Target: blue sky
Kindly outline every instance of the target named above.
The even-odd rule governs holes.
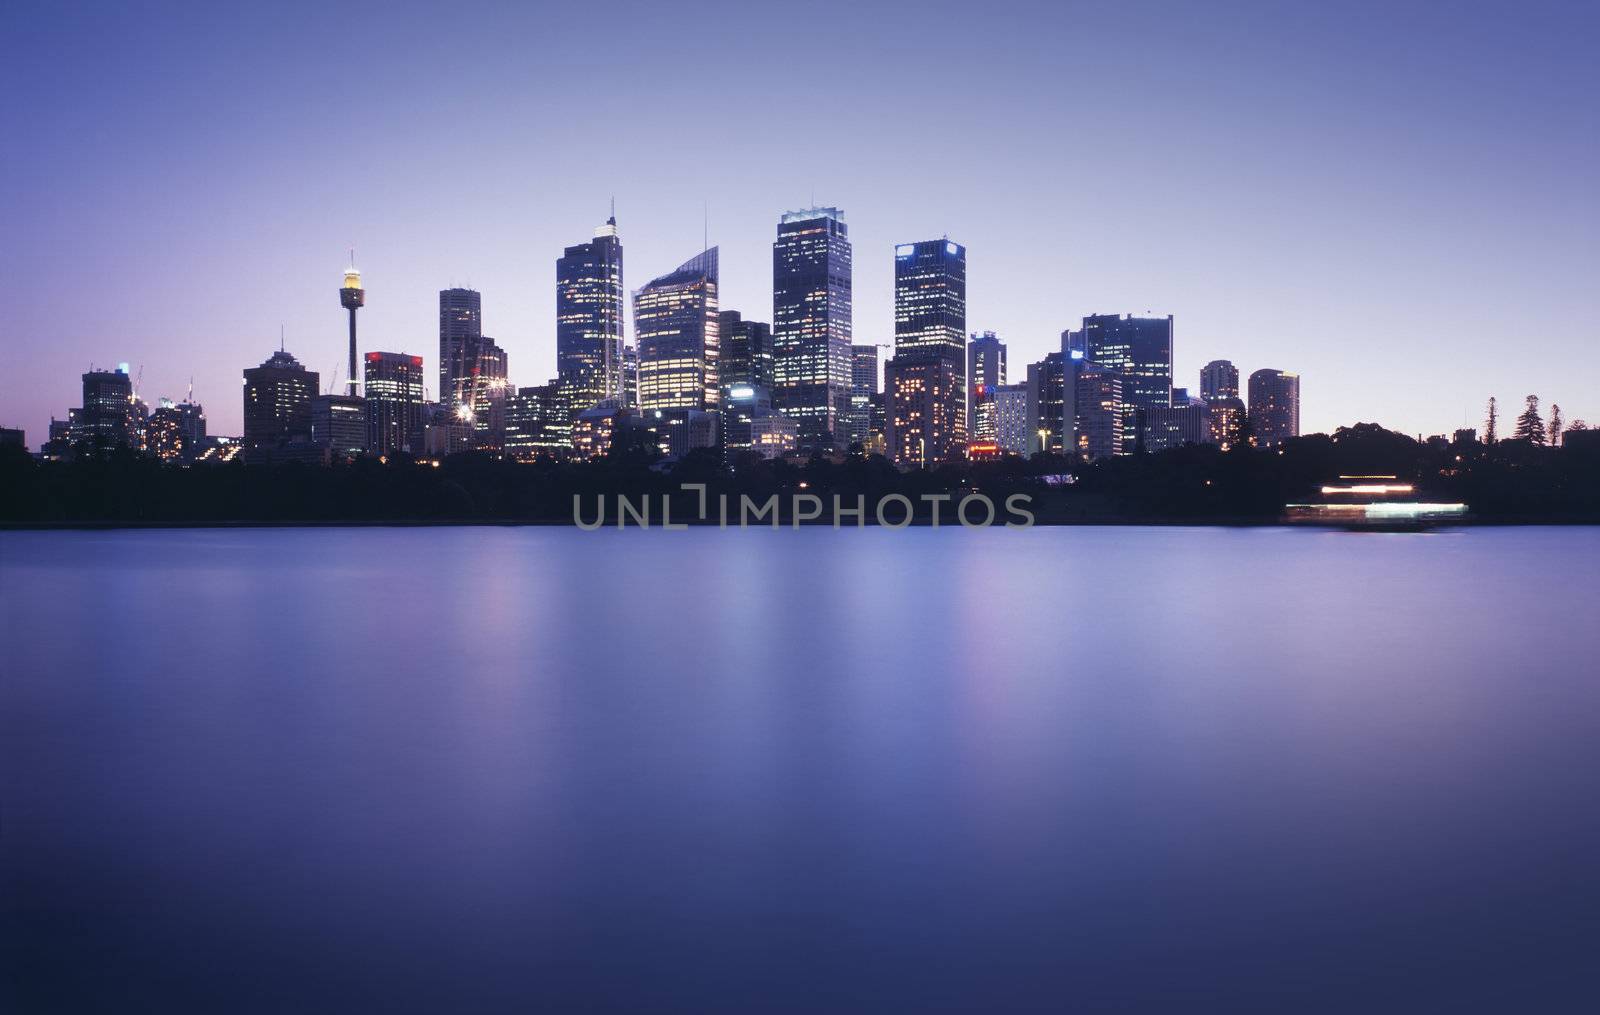
[[[992,3],[980,4],[303,5],[8,5],[0,23],[5,137],[0,319],[0,425],[26,427],[36,446],[50,417],[79,402],[78,375],[91,364],[142,363],[146,398],[182,397],[191,376],[215,432],[238,433],[240,370],[267,357],[284,325],[288,349],[328,379],[343,359],[344,325],[336,291],[352,244],[368,290],[361,347],[437,355],[436,290],[457,283],[482,290],[486,329],[508,350],[513,381],[535,385],[553,375],[553,263],[564,245],[587,239],[615,195],[631,288],[697,252],[704,222],[722,251],[723,306],[770,319],[771,243],[779,212],[814,202],[844,208],[854,243],[857,341],[891,340],[893,244],[948,234],[969,249],[969,327],[1001,334],[1017,376],[1087,312],[1174,313],[1178,381],[1193,386],[1208,359],[1301,372],[1305,430],[1369,420],[1416,434],[1478,423],[1490,394],[1509,404],[1530,393],[1600,423],[1600,198],[1597,187],[1600,14],[1594,4]]]

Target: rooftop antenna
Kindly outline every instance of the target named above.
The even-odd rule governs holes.
[[[703,200],[703,252],[709,249],[708,238],[708,200]]]
[[[285,327],[283,323],[280,323],[280,352],[284,352],[284,339]]]
[[[192,404],[193,386],[194,383],[193,376],[191,375],[185,400],[186,403]]]
[[[615,225],[615,198],[613,194],[610,199],[610,216],[611,224]]]

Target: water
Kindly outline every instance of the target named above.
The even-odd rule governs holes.
[[[1600,529],[1509,529],[1415,535],[1179,529],[635,532],[479,528],[0,534],[0,954],[5,1012],[998,1011],[1590,1011],[1600,922],[1600,632],[1594,620]]]

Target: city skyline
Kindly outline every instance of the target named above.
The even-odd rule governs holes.
[[[171,16],[115,9],[11,14],[16,102],[3,115],[31,156],[7,167],[5,276],[30,299],[5,301],[0,425],[25,428],[32,447],[78,398],[78,377],[92,365],[145,367],[142,398],[181,397],[190,379],[216,433],[240,433],[239,370],[269,357],[284,324],[287,350],[328,381],[347,368],[347,320],[328,293],[353,246],[365,291],[359,350],[422,354],[436,377],[437,291],[467,285],[484,294],[483,329],[508,353],[514,385],[541,385],[555,374],[554,259],[604,221],[613,195],[634,280],[656,277],[708,242],[722,247],[721,307],[772,321],[772,229],[781,212],[818,205],[845,209],[854,251],[854,342],[892,340],[894,246],[947,234],[970,250],[968,329],[996,332],[1009,348],[1014,371],[1056,349],[1060,332],[1099,312],[1174,317],[1174,384],[1197,389],[1199,369],[1213,358],[1305,376],[1304,432],[1365,420],[1415,434],[1479,425],[1489,396],[1511,405],[1533,392],[1574,418],[1598,416],[1592,337],[1596,194],[1583,180],[1596,150],[1595,132],[1570,129],[1597,74],[1580,55],[1595,22],[1573,8],[1459,12],[1422,52],[1410,45],[1435,26],[1418,12],[1260,12],[1246,30],[1174,8],[1051,11],[1025,4],[977,14],[946,11],[911,29],[873,11],[828,10],[842,41],[828,95],[848,99],[829,160],[794,166],[780,159],[783,110],[800,87],[774,78],[717,89],[718,157],[672,160],[691,145],[640,119],[645,80],[665,69],[644,38],[685,32],[646,8],[625,10],[616,49],[638,73],[592,92],[592,120],[562,123],[560,67],[533,71],[511,59],[523,16],[482,15],[483,59],[454,81],[419,84],[403,68],[427,41],[426,22],[409,12],[364,20],[391,45],[384,61],[336,45],[345,14],[322,14],[329,31],[309,40],[254,13],[218,13],[231,45],[211,52]],[[967,50],[1011,55],[966,66],[947,106],[922,109],[894,100],[891,84],[910,58],[906,36],[953,60]],[[1092,72],[1112,59],[1088,46],[1083,77],[1052,81],[1059,55],[1046,42],[1139,38],[1142,72],[1109,89]],[[622,128],[655,156],[647,167],[622,157],[542,166],[543,148],[599,144]],[[917,133],[949,115],[961,121],[938,174],[897,172]],[[713,12],[705,42],[772,37],[776,17],[729,8]],[[430,133],[444,116],[483,147],[472,161],[431,153]],[[573,11],[550,12],[550,46],[564,46],[592,27]],[[984,45],[1022,23],[1039,38],[1011,48]],[[1557,69],[1541,75],[1500,73],[1509,59]],[[1117,159],[1096,158],[1106,131],[1125,145]],[[345,101],[359,117],[329,115]]]

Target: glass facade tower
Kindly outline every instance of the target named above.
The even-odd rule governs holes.
[[[623,250],[614,215],[598,228],[591,242],[568,247],[556,263],[556,334],[557,380],[570,413],[576,414],[604,401],[624,404]]]
[[[799,425],[799,446],[802,451],[827,450],[848,444],[852,371],[852,250],[842,212],[836,208],[814,208],[782,214],[773,248],[774,404]]]

